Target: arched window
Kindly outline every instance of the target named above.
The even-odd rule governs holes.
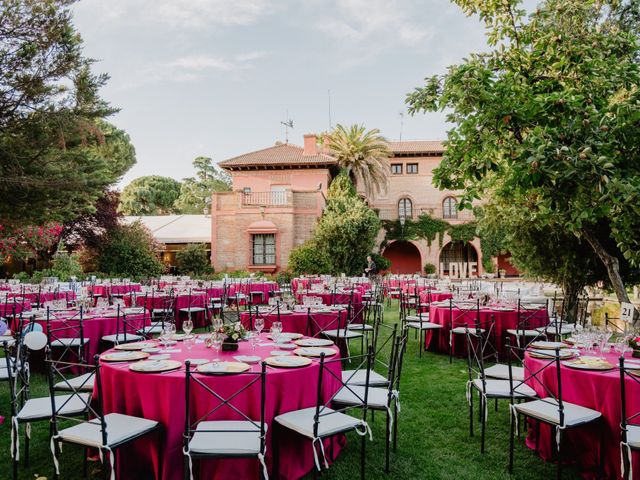
[[[411,219],[412,217],[412,201],[408,198],[401,198],[398,203],[398,218]]]
[[[443,201],[443,218],[448,219],[457,219],[457,200],[453,197],[446,197]]]

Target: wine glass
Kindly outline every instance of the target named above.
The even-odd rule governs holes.
[[[165,324],[165,328],[166,332],[167,342],[171,341],[176,332],[176,326],[173,322],[169,322]]]
[[[214,332],[218,332],[222,329],[223,325],[223,321],[222,318],[218,318],[214,317],[212,320],[212,324],[213,330]]]
[[[223,336],[222,334],[218,332],[214,332],[212,335],[212,346],[214,350],[216,353],[216,358],[212,359],[214,363],[219,363],[220,361],[219,354],[223,341]]]
[[[278,343],[280,337],[281,331],[281,326],[275,324],[279,322],[273,322],[272,327],[271,325],[270,333],[272,340],[276,343]]]
[[[190,335],[194,327],[192,319],[188,319],[183,322],[182,327],[183,332],[186,334],[186,337],[190,337]]]
[[[261,332],[264,328],[265,319],[261,317],[257,317],[255,320],[254,325],[255,330],[256,330],[258,335],[260,335]]]

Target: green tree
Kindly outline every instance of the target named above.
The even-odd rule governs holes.
[[[200,275],[213,273],[213,268],[205,245],[200,243],[195,244],[189,244],[183,249],[177,252],[176,257],[178,269],[181,274]]]
[[[328,190],[326,207],[315,228],[313,238],[317,246],[325,252],[331,260],[335,273],[345,273],[349,275],[361,274],[366,261],[366,257],[373,249],[376,237],[381,227],[378,217],[374,211],[368,207],[364,201],[356,195],[347,171],[344,171],[333,180]]]
[[[332,262],[325,249],[320,247],[315,241],[311,240],[291,250],[289,257],[287,270],[291,272],[294,276],[304,275],[325,274],[330,274],[334,272]]]
[[[125,134],[100,120],[117,111],[99,97],[99,90],[108,79],[108,75],[95,75],[91,72],[92,60],[82,57],[82,39],[74,29],[71,11],[73,0],[50,0],[45,2],[16,0],[5,0],[0,7],[0,199],[0,223],[9,228],[43,224],[48,221],[65,221],[83,213],[90,213],[97,198],[123,175],[136,160]],[[125,148],[115,152],[114,144],[124,144]]]
[[[640,77],[637,27],[640,7],[636,1],[546,0],[528,17],[518,1],[455,0],[467,14],[477,14],[485,22],[492,51],[471,55],[460,64],[450,67],[447,74],[428,78],[425,85],[407,96],[411,112],[447,110],[447,118],[455,127],[448,132],[447,148],[442,163],[435,173],[434,181],[440,188],[465,189],[461,204],[468,207],[473,199],[491,196],[499,207],[517,206],[518,219],[541,232],[563,230],[563,240],[573,236],[595,256],[607,270],[608,279],[620,301],[629,301],[620,266],[626,262],[637,268],[640,261],[640,202],[640,127]]]
[[[198,214],[209,213],[212,192],[219,192],[230,191],[231,187],[231,180],[228,174],[214,165],[212,159],[208,157],[197,157],[192,163],[196,171],[196,177],[183,178],[180,189],[180,194],[175,203],[175,207],[182,213],[187,214]]]
[[[80,263],[78,253],[69,254],[65,249],[64,243],[60,242],[57,250],[53,257],[51,264],[51,268],[47,270],[47,275],[56,277],[61,281],[65,282],[70,280],[73,277],[79,280],[83,273]]]
[[[105,241],[98,253],[97,264],[99,271],[109,275],[121,277],[153,277],[162,273],[164,266],[158,258],[159,247],[149,230],[139,222],[125,225],[121,225],[109,232]]]
[[[368,194],[380,191],[386,187],[389,168],[388,159],[391,155],[386,139],[380,133],[378,129],[372,129],[367,132],[363,125],[353,125],[348,127],[338,124],[329,135],[328,142],[328,149],[336,159],[340,168],[345,170],[355,185],[363,187]]]
[[[136,178],[123,189],[120,199],[120,211],[126,215],[164,215],[174,213],[174,204],[180,194],[180,182],[172,178],[155,175]]]

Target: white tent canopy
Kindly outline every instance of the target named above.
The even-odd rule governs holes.
[[[175,243],[179,244],[184,243],[211,243],[211,217],[203,215],[164,215],[162,216],[124,216],[124,222],[130,224],[139,221],[150,230],[156,241],[166,244]]]

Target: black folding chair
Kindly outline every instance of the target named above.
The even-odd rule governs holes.
[[[237,383],[242,386],[230,396],[223,396],[217,392],[214,385],[199,378],[197,373],[191,370],[190,362],[186,361],[185,400],[185,425],[183,439],[183,451],[185,458],[185,478],[193,478],[193,460],[211,458],[257,458],[261,465],[259,478],[269,478],[265,461],[267,426],[265,422],[266,365],[263,361],[260,371],[250,371],[237,374],[241,379]],[[238,401],[243,396],[249,396],[254,399],[257,395],[256,388],[260,388],[260,418],[256,420],[252,415],[233,404],[234,400]],[[196,390],[209,395],[215,406],[202,415],[192,411],[192,396]],[[197,416],[196,421],[191,419]]]
[[[640,410],[629,415],[627,404],[629,395],[627,382],[636,388],[640,387],[640,378],[638,378],[638,373],[637,366],[626,367],[624,357],[620,357],[619,361],[621,404],[621,441],[620,445],[622,464],[622,476],[624,480],[632,477],[632,452],[640,450]]]

